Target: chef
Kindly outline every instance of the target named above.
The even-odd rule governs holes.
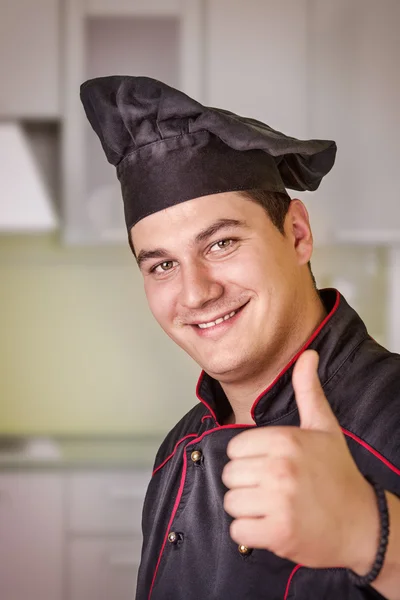
[[[335,142],[318,140],[300,141],[255,120],[203,105],[164,83],[146,77],[112,76],[85,81],[80,90],[85,111],[121,184],[129,243],[141,272],[150,309],[163,330],[198,363],[202,370],[197,387],[198,402],[173,429],[159,448],[143,511],[143,547],[136,600],[335,600],[400,599],[400,356],[387,351],[370,337],[365,325],[338,290],[317,290],[310,266],[313,242],[307,211],[301,201],[288,195],[287,189],[314,191],[335,163]]]

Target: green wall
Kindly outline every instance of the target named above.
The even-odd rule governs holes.
[[[162,433],[171,428],[180,417],[196,403],[195,389],[200,368],[168,339],[148,310],[142,287],[142,279],[128,246],[114,247],[65,247],[60,244],[56,235],[0,237],[0,433],[45,434],[71,434]],[[339,285],[353,294],[351,301],[360,312],[374,337],[384,343],[385,313],[385,253],[380,249],[348,247],[321,247],[316,249],[312,264],[319,286]]]
[[[196,401],[195,388],[200,368],[170,341],[154,320],[147,307],[140,274],[128,247],[71,248],[61,246],[55,236],[4,237],[0,238],[0,433],[142,433],[167,431]]]

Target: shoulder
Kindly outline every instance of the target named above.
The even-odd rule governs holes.
[[[389,351],[380,345],[371,338],[367,338],[349,358],[347,367],[348,371],[347,384],[359,399],[356,403],[358,407],[369,411],[369,419],[359,419],[365,422],[365,427],[373,424],[371,417],[377,418],[379,424],[379,416],[394,419],[400,424],[400,355]]]
[[[202,418],[208,415],[206,407],[203,404],[199,403],[185,414],[182,418],[167,435],[161,445],[157,453],[154,463],[154,470],[157,470],[167,459],[173,455],[179,445],[186,439],[197,436],[203,425]]]
[[[400,359],[400,355],[391,352],[380,345],[371,338],[366,338],[347,357],[325,385],[326,393],[331,395],[333,400],[333,408],[338,410],[338,416],[354,419],[363,428],[367,430],[370,426],[379,424],[379,416],[396,419],[400,422]]]
[[[327,394],[332,400],[332,405],[350,445],[355,451],[368,472],[372,467],[371,475],[373,475],[375,466],[391,476],[396,475],[396,489],[400,484],[400,355],[388,351],[371,338],[366,338],[347,359],[328,386]]]

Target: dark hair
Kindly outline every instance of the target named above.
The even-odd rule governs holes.
[[[272,192],[262,189],[252,189],[241,192],[242,196],[251,200],[262,206],[265,210],[271,221],[280,232],[280,233],[284,234],[284,222],[291,200],[288,194],[284,192]],[[308,262],[309,269],[314,287],[317,289],[316,281],[311,268],[311,262]]]
[[[284,222],[291,200],[288,194],[284,192],[272,192],[262,189],[251,189],[241,192],[241,195],[261,205],[265,210],[273,223],[282,234],[284,233]]]

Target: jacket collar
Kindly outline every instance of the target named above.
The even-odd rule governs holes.
[[[324,386],[350,354],[368,335],[365,325],[359,316],[348,304],[342,295],[336,289],[326,289],[319,292],[327,312],[327,316],[313,333],[300,350],[291,360],[268,387],[255,399],[251,411],[252,417],[257,425],[263,425],[270,424],[297,410],[291,381],[294,365],[300,355],[308,348],[316,350],[320,356],[318,372],[322,386]],[[219,383],[202,370],[196,389],[197,397],[205,405],[217,424],[222,421],[229,407],[229,403]]]

